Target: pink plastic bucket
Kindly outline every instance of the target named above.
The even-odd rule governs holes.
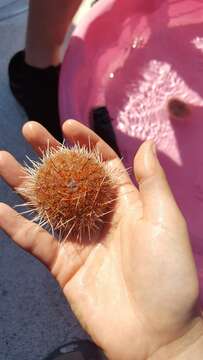
[[[106,105],[110,113],[118,144],[126,165],[131,167],[134,154],[143,140],[152,138],[156,142],[161,162],[165,170],[177,201],[187,221],[194,253],[197,264],[201,288],[201,300],[203,305],[203,143],[203,0],[152,0],[148,1],[138,0],[100,0],[90,11],[87,16],[74,32],[67,50],[62,68],[60,83],[60,112],[62,121],[69,118],[74,118],[89,126],[89,113],[93,106]]]

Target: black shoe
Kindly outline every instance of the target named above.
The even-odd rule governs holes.
[[[49,130],[51,134],[61,142],[62,142],[62,134],[60,124],[58,106],[58,86],[60,66],[51,66],[44,69],[36,68],[25,63],[25,51],[20,51],[14,55],[10,61],[8,70],[9,76],[10,87],[13,94],[16,99],[24,109],[27,115],[29,120],[36,120]]]
[[[74,341],[69,343],[58,349],[46,357],[44,360],[106,360],[106,358],[103,354],[101,350],[93,343],[87,340],[77,340],[79,341]]]
[[[110,115],[106,106],[101,106],[99,107],[94,108],[90,111],[89,118],[89,124],[90,128],[106,142],[117,154],[121,159],[121,155],[116,139],[116,137],[112,123],[112,119]]]

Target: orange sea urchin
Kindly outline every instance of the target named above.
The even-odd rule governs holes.
[[[25,166],[26,175],[23,187],[19,191],[28,201],[28,205],[37,212],[36,220],[40,220],[41,223],[50,225],[52,231],[60,233],[60,237],[68,239],[71,234],[71,240],[80,241],[85,233],[89,236],[85,237],[91,240],[91,235],[93,231],[100,228],[98,225],[103,223],[104,216],[108,213],[112,212],[116,196],[116,186],[111,174],[106,164],[96,150],[92,150],[78,145],[68,148],[62,145],[56,148],[47,149],[44,153],[42,158],[37,162],[31,160],[33,167]]]

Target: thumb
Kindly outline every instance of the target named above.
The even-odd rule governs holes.
[[[141,197],[143,203],[144,217],[150,221],[154,223],[159,223],[170,225],[170,223],[180,226],[180,222],[184,221],[183,217],[177,205],[165,175],[164,171],[161,166],[157,157],[155,145],[152,141],[147,141],[142,144],[137,153],[134,160],[134,173],[137,181],[139,185],[139,189]]]

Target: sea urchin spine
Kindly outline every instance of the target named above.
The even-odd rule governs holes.
[[[18,189],[22,196],[26,198],[28,204],[37,214],[34,220],[37,220],[44,224],[48,224],[54,233],[60,234],[60,238],[69,240],[71,234],[71,240],[82,242],[83,235],[90,240],[92,233],[99,228],[103,222],[105,215],[112,212],[115,204],[116,194],[116,188],[115,181],[110,170],[97,151],[75,145],[72,148],[61,145],[56,148],[47,148],[41,159],[37,162],[31,160],[32,166],[25,166],[26,177],[22,188]]]

